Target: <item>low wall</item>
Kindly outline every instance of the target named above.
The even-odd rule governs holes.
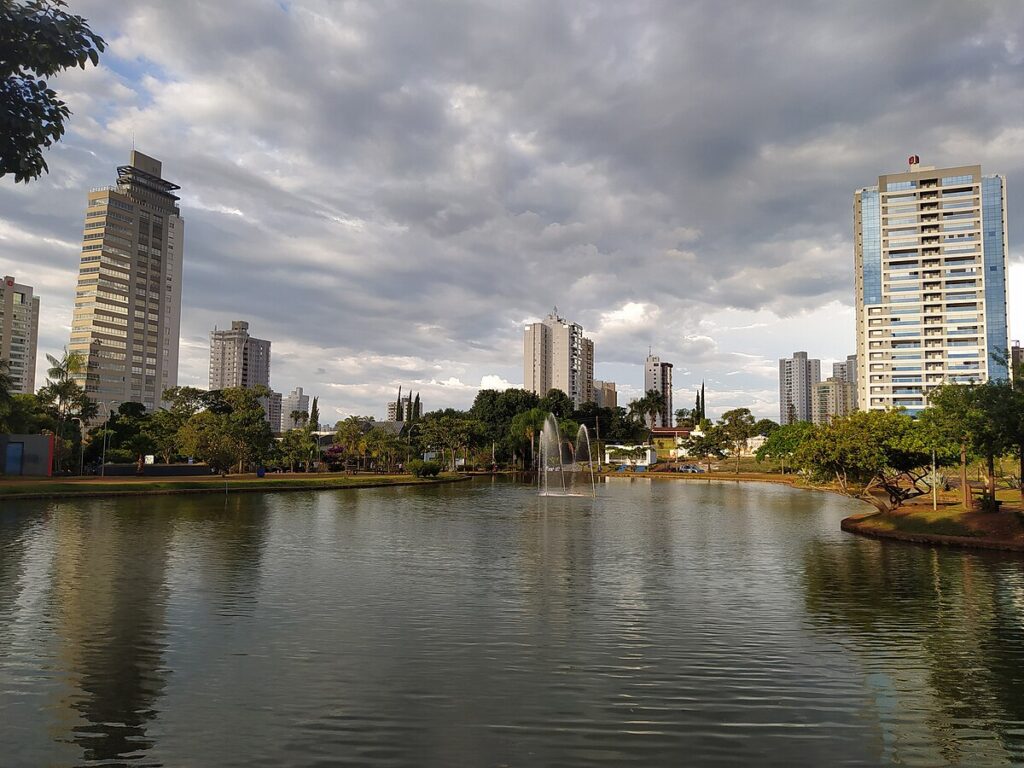
[[[187,477],[208,476],[212,474],[210,467],[204,464],[152,464],[143,466],[142,476],[149,477]],[[137,463],[129,464],[107,464],[104,468],[104,475],[110,477],[137,476]]]
[[[47,477],[52,475],[54,443],[52,435],[28,435],[2,434],[0,438],[0,473],[9,476],[24,476]]]

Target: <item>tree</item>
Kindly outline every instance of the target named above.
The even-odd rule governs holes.
[[[771,419],[763,418],[756,422],[753,429],[753,434],[767,437],[780,428],[779,424]]]
[[[539,407],[517,414],[512,420],[510,426],[510,432],[519,445],[528,444],[530,448],[531,467],[536,465],[536,438],[541,433],[548,412]]]
[[[0,135],[0,177],[13,173],[15,182],[28,182],[49,170],[42,152],[63,136],[70,109],[43,80],[76,65],[84,69],[89,61],[95,66],[105,45],[102,38],[91,31],[85,19],[66,12],[64,0],[30,0],[23,2],[0,0]]]
[[[440,412],[425,415],[422,425],[422,439],[430,447],[443,451],[447,449],[451,452],[452,459],[451,468],[455,471],[457,450],[468,448],[473,439],[481,433],[482,428],[480,424],[465,414]]]
[[[630,410],[641,419],[645,419],[649,428],[653,428],[656,423],[657,417],[661,414],[665,407],[665,399],[663,394],[659,390],[651,389],[645,393],[643,397],[633,401],[630,405]]]
[[[9,420],[12,410],[12,406],[13,396],[12,392],[13,386],[13,380],[9,374],[10,366],[7,361],[0,359],[0,433],[10,432]]]
[[[782,463],[782,470],[785,474],[785,463],[787,459],[791,459],[803,443],[811,437],[814,427],[810,422],[793,422],[793,423],[777,427],[768,434],[765,441],[758,449],[755,455],[759,462],[769,459],[777,460]]]
[[[47,371],[47,382],[38,393],[40,401],[54,409],[56,419],[55,462],[56,469],[62,467],[63,442],[74,437],[81,440],[81,433],[77,430],[74,436],[68,435],[65,428],[70,419],[77,417],[82,420],[90,419],[97,413],[97,406],[85,396],[84,392],[74,377],[84,372],[85,368],[84,358],[78,352],[69,352],[66,348],[61,358],[46,354],[50,366]]]
[[[292,421],[293,429],[296,429],[306,425],[309,420],[309,415],[307,412],[300,409],[296,409],[291,411],[289,415],[290,420]]]
[[[316,395],[312,401],[310,412],[308,416],[307,424],[311,431],[319,431],[319,419],[320,415],[318,405],[318,398]]]
[[[886,494],[889,508],[897,507],[905,501],[928,492],[932,488],[926,479],[930,477],[930,452],[926,450],[916,422],[903,411],[858,411],[815,428],[797,450],[796,461],[818,479],[834,479],[845,493],[879,504],[878,490]]]
[[[724,450],[728,443],[728,439],[722,427],[708,424],[703,426],[700,432],[692,432],[683,444],[687,456],[705,460],[707,467],[707,471],[711,471],[711,459],[715,458],[720,459],[724,457]]]
[[[559,389],[553,388],[539,401],[538,407],[547,412],[554,414],[557,419],[565,418],[571,416],[574,409],[573,402],[566,393]]]
[[[736,471],[738,475],[740,454],[748,439],[754,435],[755,420],[748,408],[737,408],[724,412],[718,424],[730,446],[730,449],[736,460]]]
[[[373,422],[372,418],[353,415],[336,423],[335,428],[334,444],[340,448],[341,453],[345,460],[352,459],[360,459],[362,455],[362,442],[363,436],[372,426]]]
[[[226,415],[207,410],[194,415],[179,431],[179,442],[183,452],[206,463],[217,472],[227,473],[237,460],[236,445],[229,434],[224,422]]]
[[[693,429],[694,424],[694,415],[695,411],[685,408],[681,408],[676,410],[675,414],[676,424],[677,427]]]
[[[265,387],[243,388],[220,389],[216,410],[210,409],[196,414],[189,419],[179,432],[179,438],[182,450],[208,463],[219,471],[225,471],[235,465],[240,473],[247,464],[262,462],[271,453],[274,441],[260,398],[267,397],[269,392]]]

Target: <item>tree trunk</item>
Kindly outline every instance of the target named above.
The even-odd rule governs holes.
[[[967,464],[967,450],[966,443],[962,443],[960,450],[960,478],[962,497],[962,503],[966,511],[973,511],[973,499],[968,479]]]

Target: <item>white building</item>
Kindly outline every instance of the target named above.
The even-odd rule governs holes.
[[[524,388],[543,397],[552,389],[559,389],[569,396],[576,408],[586,402],[593,401],[593,375],[594,353],[593,342],[584,336],[582,326],[568,321],[557,315],[557,307],[544,321],[527,325],[524,331]]]
[[[901,406],[914,414],[927,406],[927,392],[938,384],[1008,378],[1007,366],[992,356],[1007,354],[1007,230],[1005,179],[997,175],[982,175],[980,164],[939,169],[920,165],[918,156],[911,156],[906,172],[879,176],[877,185],[857,190],[854,198],[858,379],[857,403],[861,409],[878,410]]]
[[[215,328],[210,335],[209,390],[215,390],[233,387],[251,388],[259,385],[270,388],[270,378],[271,342],[250,336],[248,332],[249,324],[244,321],[232,321],[230,330],[219,330]]]
[[[292,412],[299,411],[308,414],[309,412],[310,400],[309,395],[305,394],[302,387],[298,387],[282,398],[281,405],[281,421],[278,431],[282,432],[287,431],[301,425],[294,422],[292,418]]]
[[[827,424],[835,418],[845,416],[855,410],[854,400],[855,386],[844,380],[833,376],[823,382],[819,382],[814,385],[812,393],[812,423],[817,424]]]
[[[12,394],[31,394],[35,392],[35,375],[38,335],[38,327],[40,300],[34,296],[32,287],[18,283],[13,276],[5,276],[0,287],[0,360],[8,364],[7,373],[12,382]]]
[[[674,427],[674,414],[672,398],[672,363],[661,361],[659,357],[649,354],[645,364],[645,381],[644,392],[652,390],[658,391],[664,399],[664,405],[661,412],[656,417],[653,427]]]
[[[128,165],[118,167],[116,186],[96,188],[88,193],[81,258],[69,350],[80,353],[87,362],[86,370],[75,378],[91,399],[103,403],[140,402],[150,411],[160,405],[164,391],[177,385],[184,225],[174,193],[180,187],[162,178],[161,162],[133,150]]]
[[[814,386],[820,381],[820,359],[809,359],[806,352],[795,352],[792,358],[779,359],[780,424],[784,425],[799,421],[812,421],[812,395]]]

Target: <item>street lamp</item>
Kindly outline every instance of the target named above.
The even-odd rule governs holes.
[[[100,476],[105,477],[105,457],[108,440],[108,426],[111,413],[111,406],[115,405],[119,401],[111,401],[102,403],[106,406],[106,415],[104,423],[104,431],[101,456]]]
[[[84,476],[84,446],[85,428],[83,420],[79,417],[72,417],[72,421],[78,422],[80,430],[80,467],[79,476]]]

